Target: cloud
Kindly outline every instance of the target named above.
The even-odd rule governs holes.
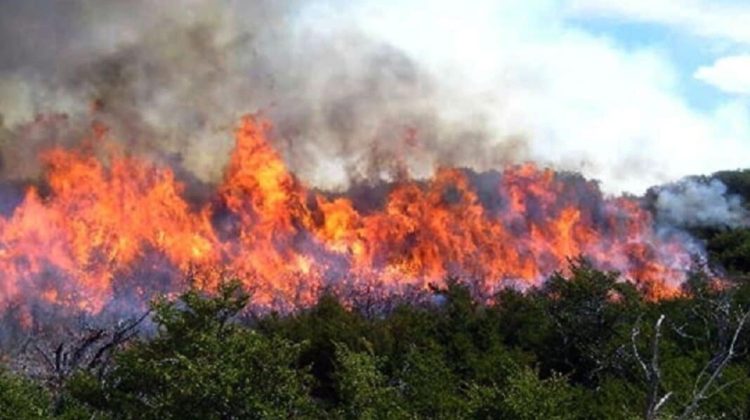
[[[740,44],[750,44],[750,25],[746,25],[750,18],[750,7],[746,2],[738,1],[714,0],[630,0],[626,1],[614,0],[573,0],[568,3],[566,8],[568,13],[581,16],[596,16],[666,25],[676,27],[697,36],[728,40]]]
[[[534,159],[558,168],[580,170],[585,174],[602,180],[602,187],[609,192],[627,191],[641,193],[650,185],[678,179],[686,175],[744,166],[750,159],[748,116],[736,103],[724,103],[707,111],[694,110],[682,95],[680,71],[661,49],[645,47],[626,48],[604,35],[589,33],[565,19],[568,5],[560,2],[471,2],[459,8],[450,2],[436,2],[436,6],[426,9],[423,2],[411,1],[387,8],[380,1],[377,9],[362,13],[365,27],[402,49],[437,74],[462,86],[463,92],[475,92],[474,105],[489,107],[494,121],[507,130],[526,132]]]
[[[700,67],[694,74],[695,78],[718,88],[727,93],[747,95],[750,94],[750,54],[744,54],[719,58],[712,65]]]
[[[578,14],[616,13],[665,23],[676,3],[635,2],[641,6],[621,6],[614,2],[540,0],[536,2],[376,0],[295,2],[285,1],[168,3],[140,0],[125,6],[116,1],[64,0],[60,10],[25,0],[11,0],[0,5],[13,5],[14,13],[0,13],[0,38],[14,40],[0,46],[0,109],[9,127],[42,111],[86,112],[89,98],[105,97],[107,120],[130,140],[157,139],[160,147],[180,155],[186,168],[217,177],[231,143],[230,128],[239,113],[261,109],[277,123],[276,141],[286,160],[305,180],[324,187],[344,184],[348,175],[377,176],[385,166],[400,158],[418,175],[426,175],[436,165],[460,165],[482,170],[529,158],[559,169],[579,170],[600,180],[607,192],[642,192],[649,186],[688,175],[744,166],[750,159],[750,126],[746,109],[735,100],[706,111],[693,109],[683,96],[680,71],[661,49],[645,47],[625,49],[607,35],[593,34],[565,19]],[[698,28],[703,3],[692,1],[670,24]],[[404,147],[404,132],[415,128],[418,135],[418,148]],[[24,159],[11,159],[26,167]]]

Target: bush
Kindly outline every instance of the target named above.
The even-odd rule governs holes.
[[[155,321],[159,329],[159,335],[151,341],[138,343],[118,355],[115,368],[100,383],[80,377],[68,387],[72,394],[99,410],[118,418],[182,419],[187,418],[215,419],[232,418],[301,418],[315,416],[316,408],[308,393],[309,375],[304,369],[294,369],[302,344],[293,344],[284,339],[268,337],[233,323],[232,318],[247,304],[248,296],[242,293],[235,282],[223,286],[216,297],[206,297],[194,290],[187,292],[177,302],[160,301],[155,304]]]
[[[0,419],[5,420],[18,420],[45,419],[50,417],[50,399],[48,395],[42,387],[27,380],[12,374],[0,367]]]

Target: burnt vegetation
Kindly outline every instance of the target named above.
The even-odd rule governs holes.
[[[501,418],[518,419],[747,418],[750,414],[750,325],[750,230],[739,228],[695,229],[692,233],[702,238],[710,252],[710,266],[727,270],[721,285],[700,270],[691,275],[678,296],[660,300],[649,299],[636,284],[623,281],[617,273],[597,270],[583,258],[572,259],[566,271],[554,274],[542,285],[522,292],[507,288],[486,302],[478,302],[469,288],[453,277],[430,290],[428,299],[396,301],[375,311],[367,301],[345,305],[334,295],[324,295],[314,306],[289,314],[252,312],[248,305],[253,296],[237,282],[228,280],[212,295],[195,287],[177,297],[157,299],[144,314],[103,327],[84,327],[49,336],[28,335],[19,345],[4,349],[0,377],[0,419],[82,418],[110,419],[379,418]],[[747,198],[750,190],[750,171],[718,173],[731,192]]]

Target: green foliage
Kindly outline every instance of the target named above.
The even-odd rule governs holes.
[[[746,170],[728,171],[723,171],[715,173],[713,177],[717,178],[725,184],[730,194],[739,194],[746,202],[750,202],[750,169],[744,169]]]
[[[707,246],[713,261],[729,271],[738,274],[746,274],[750,273],[750,229],[738,229],[721,232],[709,239]]]
[[[656,319],[665,316],[657,348],[661,373],[660,394],[672,393],[660,413],[663,418],[677,417],[692,400],[698,382],[716,367],[745,307],[750,307],[750,285],[741,282],[730,288],[719,288],[700,271],[689,278],[680,297],[656,302],[644,299],[635,286],[612,273],[598,271],[583,259],[574,259],[566,271],[553,275],[542,287],[521,291],[503,290],[490,305],[477,304],[470,290],[457,279],[447,279],[443,287],[434,288],[429,301],[404,304],[374,316],[343,306],[334,296],[324,295],[314,307],[289,315],[268,314],[254,318],[238,316],[250,299],[236,283],[227,283],[211,296],[192,289],[175,300],[162,299],[153,304],[154,334],[117,352],[114,366],[99,376],[82,372],[71,377],[62,389],[49,393],[30,381],[0,372],[0,411],[6,418],[191,419],[258,418],[429,419],[496,418],[523,419],[640,419],[647,408],[650,382],[639,361],[651,362]],[[694,414],[707,418],[748,418],[750,397],[750,332],[742,331],[735,353]]]
[[[535,353],[543,348],[548,337],[553,331],[554,326],[551,319],[547,316],[546,305],[546,299],[538,299],[533,293],[524,293],[511,289],[505,289],[496,296],[497,305],[493,307],[500,324],[498,334],[502,337],[502,341],[508,346],[518,348],[531,353]]]
[[[360,315],[345,308],[333,296],[324,295],[315,307],[294,317],[280,318],[273,316],[261,320],[258,326],[258,330],[270,336],[279,336],[294,342],[306,344],[302,350],[297,365],[308,367],[316,379],[312,391],[314,396],[325,401],[336,401],[338,397],[335,385],[336,343],[344,344],[355,350],[363,350],[361,337],[367,335],[367,328],[364,318]]]
[[[336,378],[341,402],[337,414],[343,418],[352,419],[393,419],[408,418],[407,411],[403,408],[405,404],[396,388],[387,384],[387,377],[379,371],[378,365],[382,362],[370,352],[354,352],[350,350],[343,344],[336,344],[337,373]]]
[[[744,228],[727,229],[727,228],[708,227],[692,229],[691,233],[706,241],[706,247],[709,252],[709,262],[715,267],[726,270],[732,275],[746,279],[750,272],[750,229]],[[744,204],[745,208],[750,209],[750,169],[718,172],[711,176],[718,179],[727,186],[727,193],[739,195]]]
[[[30,381],[14,375],[4,370],[0,366],[0,419],[5,420],[20,420],[43,419],[50,417],[50,398],[42,387]]]
[[[645,385],[631,378],[627,379],[610,375],[603,378],[596,389],[579,392],[576,396],[575,402],[579,413],[579,418],[594,419],[629,420],[642,418],[642,413],[645,406]]]
[[[116,418],[184,419],[189,418],[211,419],[234,418],[273,418],[314,416],[315,407],[307,391],[307,372],[293,368],[302,346],[282,339],[265,336],[237,325],[230,320],[247,304],[248,296],[240,292],[237,284],[231,283],[222,287],[217,297],[207,298],[194,290],[186,293],[176,302],[160,301],[155,304],[155,321],[159,328],[159,335],[153,340],[137,344],[119,354],[116,367],[104,380],[99,388],[92,378],[80,377],[69,386],[70,393]]]
[[[403,362],[395,376],[404,398],[408,402],[411,412],[422,418],[465,418],[471,411],[471,400],[466,394],[465,385],[451,369],[451,363],[442,353],[438,346],[433,345],[429,348],[420,349],[415,346],[408,350]]]
[[[533,316],[525,322],[536,322],[535,319],[543,319],[539,329],[529,324],[520,327],[535,334],[521,342],[538,356],[543,373],[560,372],[570,376],[575,382],[591,387],[597,386],[599,377],[606,372],[622,368],[622,362],[617,353],[627,341],[630,330],[643,304],[642,299],[631,283],[620,282],[617,274],[597,271],[584,259],[571,260],[569,277],[559,273],[554,274],[541,289],[528,294],[525,300],[530,301],[520,306],[521,297],[506,294],[500,297],[511,297],[510,304]],[[511,315],[513,322],[518,323],[518,315]]]
[[[573,393],[565,378],[555,375],[545,380],[540,380],[536,372],[527,368],[522,370],[510,379],[507,387],[501,394],[503,398],[503,406],[506,411],[506,418],[514,418],[528,420],[541,418],[550,419],[560,419],[573,418]]]

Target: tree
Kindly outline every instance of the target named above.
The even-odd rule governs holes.
[[[546,318],[551,325],[544,348],[538,352],[542,359],[542,366],[548,372],[554,371],[570,374],[574,381],[593,388],[604,371],[622,369],[629,330],[636,316],[637,310],[644,302],[632,283],[621,282],[618,273],[598,271],[584,258],[571,260],[569,268],[570,276],[555,272],[533,298],[540,299],[545,308]]]
[[[745,228],[737,229],[720,232],[709,238],[707,242],[707,246],[711,259],[719,266],[735,274],[746,274],[750,273],[750,229]]]
[[[724,308],[720,307],[716,314],[713,314],[720,324],[718,330],[730,328],[730,334],[726,340],[719,339],[719,347],[697,375],[691,388],[686,394],[686,398],[678,411],[678,419],[687,419],[694,418],[699,408],[705,401],[722,393],[729,387],[736,384],[739,380],[721,380],[725,373],[730,367],[730,363],[738,353],[738,340],[750,317],[750,310],[740,311],[730,307]],[[666,316],[662,313],[655,322],[647,356],[642,355],[636,340],[640,333],[640,319],[633,328],[631,336],[633,356],[643,372],[647,384],[646,399],[646,404],[643,415],[646,420],[657,419],[664,411],[676,391],[665,389],[660,343],[663,335],[663,327]]]
[[[0,420],[24,420],[45,419],[50,417],[50,397],[42,387],[26,379],[13,375],[0,367]]]
[[[344,344],[336,344],[336,362],[337,360],[336,380],[338,392],[341,399],[337,414],[346,419],[405,419],[410,417],[404,406],[405,405],[398,390],[387,383],[387,377],[380,372],[378,366],[381,362],[371,351],[359,352],[350,351]]]
[[[103,382],[95,382],[85,375],[81,375],[68,386],[71,394],[103,412],[118,418],[182,419],[187,418],[215,419],[234,418],[301,418],[315,416],[316,408],[308,393],[309,376],[304,369],[294,369],[302,345],[267,336],[235,324],[232,320],[245,306],[249,298],[234,281],[221,286],[216,296],[208,297],[196,290],[189,290],[176,301],[160,300],[154,304],[154,320],[158,328],[158,335],[152,340],[135,344],[116,357],[116,365],[104,378]]]
[[[428,347],[419,348],[414,345],[407,351],[402,363],[394,374],[394,381],[407,403],[411,413],[420,418],[438,418],[447,419],[468,417],[471,413],[472,407],[470,398],[467,394],[467,383],[451,370],[450,364],[443,355],[440,346],[434,344]]]
[[[337,344],[343,344],[354,350],[364,350],[362,338],[367,338],[374,328],[361,315],[344,307],[334,296],[326,294],[321,297],[315,306],[290,316],[280,317],[273,314],[259,319],[257,326],[258,331],[269,336],[277,336],[296,343],[306,343],[299,355],[297,366],[309,366],[315,381],[312,387],[312,396],[323,401],[335,403],[339,397],[336,390],[335,377]]]
[[[538,372],[528,367],[520,367],[508,380],[507,385],[501,387],[472,385],[471,398],[476,408],[473,418],[505,418],[523,420],[545,419],[560,420],[578,418],[575,408],[576,392],[568,383],[566,378],[557,374],[543,380],[539,378]]]

